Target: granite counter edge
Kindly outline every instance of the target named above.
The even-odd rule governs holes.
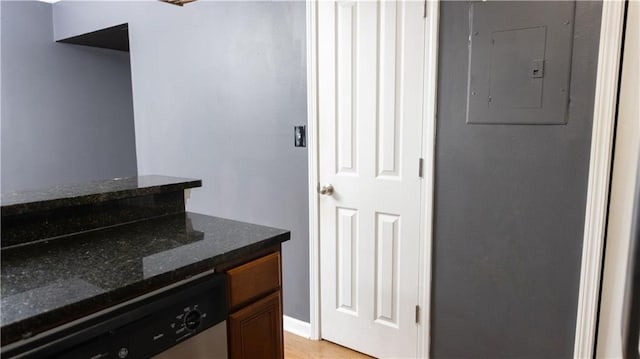
[[[139,188],[83,195],[31,202],[11,204],[1,206],[1,216],[19,215],[31,212],[50,210],[63,207],[76,206],[122,199],[178,191],[202,186],[202,180],[191,180],[189,181]]]
[[[44,313],[3,325],[0,329],[0,340],[3,347],[21,340],[30,338],[36,335],[117,305],[207,271],[223,264],[247,257],[255,252],[273,247],[291,239],[288,231],[263,240],[186,266],[110,291]]]

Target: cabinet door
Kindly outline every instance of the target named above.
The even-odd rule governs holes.
[[[283,358],[282,312],[280,292],[277,291],[261,300],[245,307],[229,316],[229,351],[231,359],[241,358],[245,359],[262,358],[270,358],[279,359]]]

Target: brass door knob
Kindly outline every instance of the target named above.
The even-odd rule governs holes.
[[[319,193],[322,195],[328,195],[328,196],[332,195],[334,191],[334,187],[330,184],[328,184],[323,186],[319,189]]]

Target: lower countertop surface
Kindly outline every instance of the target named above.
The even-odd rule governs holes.
[[[290,231],[187,212],[143,221],[34,243],[0,250],[1,264],[0,293],[2,313],[0,320],[2,345],[28,337],[171,284],[210,269],[220,264],[247,256],[259,250],[276,245],[290,238]]]

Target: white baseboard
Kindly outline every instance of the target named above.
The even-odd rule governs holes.
[[[306,338],[310,338],[311,327],[310,323],[305,322],[294,318],[283,315],[283,330],[299,336]]]

